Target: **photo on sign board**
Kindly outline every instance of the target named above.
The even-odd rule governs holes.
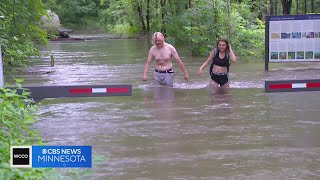
[[[291,35],[291,33],[281,33],[281,39],[290,39]]]
[[[307,33],[306,32],[302,32],[302,38],[306,38]]]
[[[313,51],[307,51],[306,54],[306,59],[313,59]]]
[[[292,39],[301,39],[301,32],[292,32]]]
[[[280,37],[279,33],[271,33],[271,39],[280,39]]]
[[[320,59],[320,51],[315,51],[314,54],[314,58],[316,59]]]
[[[278,52],[271,52],[271,59],[279,59],[278,56]]]
[[[300,52],[297,52],[296,58],[297,57],[296,59],[304,59],[304,52],[302,51],[298,51]]]
[[[286,52],[280,52],[279,57],[279,59],[287,59],[287,55]]]
[[[306,38],[314,38],[314,32],[307,32],[306,34]]]
[[[296,59],[295,52],[288,52],[288,59]]]

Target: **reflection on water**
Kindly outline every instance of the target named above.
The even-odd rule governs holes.
[[[260,62],[256,63],[240,63],[232,64],[230,78],[232,87],[227,91],[220,90],[213,92],[208,88],[209,76],[197,76],[197,71],[203,61],[182,53],[181,55],[191,78],[190,82],[185,82],[180,71],[175,74],[174,88],[164,87],[153,87],[140,81],[149,44],[144,41],[130,40],[109,40],[105,41],[51,44],[52,51],[56,56],[56,64],[52,69],[47,59],[27,71],[36,72],[40,70],[55,70],[54,73],[44,74],[22,73],[16,76],[26,77],[25,83],[29,85],[120,84],[129,83],[133,85],[133,97],[78,98],[47,99],[41,102],[40,111],[36,126],[46,143],[52,145],[92,145],[94,155],[105,155],[107,160],[93,167],[94,174],[85,179],[227,179],[320,179],[320,144],[318,138],[320,130],[319,111],[319,92],[284,93],[265,94],[263,90],[264,80],[292,78],[308,78],[311,73],[313,78],[320,77],[319,69],[299,70],[300,65],[293,65],[292,70],[275,67],[268,73],[263,72],[264,64]]]
[[[233,102],[232,101],[232,94],[230,93],[230,89],[224,88],[216,88],[214,89],[208,88],[210,93],[210,97],[211,103],[212,104],[217,108],[220,110],[215,112],[215,116],[220,117],[227,116],[225,115],[229,115],[233,112],[231,111]],[[225,119],[228,120],[228,118]]]
[[[175,98],[174,89],[169,87],[164,86],[161,86],[153,88],[152,93],[153,91],[153,97],[156,102],[162,102],[170,104],[172,102],[174,102]]]

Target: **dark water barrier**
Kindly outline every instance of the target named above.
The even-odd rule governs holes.
[[[22,88],[26,89],[31,92],[31,98],[32,98],[36,101],[40,101],[45,98],[51,98],[72,97],[97,97],[118,96],[132,96],[132,85],[85,85],[81,86],[50,86],[28,87],[24,87]],[[21,88],[18,92],[19,94],[23,92]]]
[[[265,81],[265,91],[266,93],[279,92],[290,92],[309,91],[320,91],[320,79],[310,79],[308,80],[290,80],[272,81]]]

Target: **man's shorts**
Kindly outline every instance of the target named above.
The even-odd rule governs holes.
[[[168,69],[170,70],[162,71],[155,70],[153,77],[153,84],[162,85],[166,85],[172,87],[173,87],[174,72],[173,69]]]

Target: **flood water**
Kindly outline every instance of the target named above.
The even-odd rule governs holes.
[[[175,76],[174,88],[154,87],[149,84],[154,69],[151,65],[148,82],[141,82],[143,69],[150,43],[145,40],[104,40],[98,41],[55,42],[49,44],[56,61],[54,67],[50,67],[50,58],[46,55],[31,67],[15,76],[24,78],[24,85],[70,85],[133,84],[133,95],[129,97],[79,98],[46,99],[41,102],[39,116],[35,125],[47,145],[92,145],[93,154],[105,157],[103,161],[93,165],[93,174],[80,178],[93,179],[174,179],[178,180],[185,179],[253,179],[320,179],[320,114],[319,110],[320,104],[319,92],[272,93],[266,94],[264,88],[264,80],[295,79],[320,79],[320,64],[316,63],[270,64],[270,72],[264,72],[264,62],[260,61],[247,63],[244,59],[230,66],[231,87],[229,91],[212,93],[207,88],[209,80],[208,66],[201,77],[196,72],[207,57],[191,57],[188,47],[176,47],[185,64],[190,76],[190,82],[185,82],[178,64],[174,62]]]

